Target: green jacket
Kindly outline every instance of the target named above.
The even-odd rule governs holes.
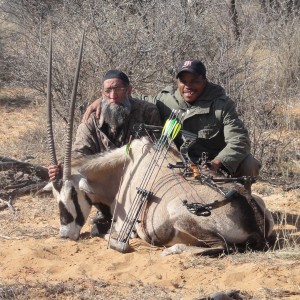
[[[178,90],[168,87],[162,90],[156,97],[146,96],[141,96],[142,99],[156,104],[162,117],[163,123],[167,120],[171,113],[172,109],[179,109],[183,112],[189,111],[183,118],[183,129],[191,132],[197,134],[198,138],[196,142],[189,150],[189,155],[193,160],[197,160],[201,157],[203,152],[208,153],[208,158],[211,160],[216,157],[220,159],[223,164],[231,174],[235,173],[239,165],[246,157],[250,152],[250,141],[248,133],[242,121],[240,120],[236,111],[234,102],[226,95],[224,90],[221,86],[208,82],[203,93],[199,99],[191,105],[185,102]]]

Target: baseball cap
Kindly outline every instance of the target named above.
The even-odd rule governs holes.
[[[179,65],[177,72],[176,78],[178,78],[181,72],[187,71],[185,72],[190,72],[197,75],[201,75],[205,77],[206,77],[206,69],[203,63],[199,60],[186,60],[182,62]]]
[[[129,85],[130,83],[127,75],[123,72],[119,70],[115,69],[114,70],[110,70],[105,73],[103,77],[103,81],[110,79],[116,78],[122,80],[125,84]]]

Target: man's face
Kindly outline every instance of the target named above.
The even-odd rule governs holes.
[[[131,91],[131,86],[126,86],[122,80],[117,78],[114,78],[110,79],[104,80],[102,94],[103,98],[105,98],[110,102],[108,103],[113,103],[117,104],[122,102],[128,98],[129,95],[130,97]]]
[[[202,94],[206,84],[207,80],[202,76],[196,75],[190,72],[183,72],[179,75],[178,82],[178,88],[181,95],[184,99],[185,102],[192,103],[196,101],[201,95]]]
[[[109,125],[111,131],[115,133],[126,121],[130,113],[131,109],[131,103],[129,99],[129,95],[131,94],[131,85],[127,86],[121,79],[117,79],[113,78],[114,79],[109,79],[105,80],[103,84],[102,97],[101,113],[101,117],[105,123]]]

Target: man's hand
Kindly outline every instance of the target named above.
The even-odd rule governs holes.
[[[48,166],[48,175],[51,181],[53,181],[58,178],[59,175],[62,171],[62,165],[60,164],[58,165],[52,165]]]
[[[87,123],[88,120],[92,112],[96,111],[96,117],[98,118],[100,117],[101,107],[101,98],[98,98],[92,103],[88,106],[83,116],[82,121],[83,123]]]
[[[223,166],[222,162],[217,158],[213,159],[209,164],[205,164],[203,167],[204,169],[209,170],[216,172],[217,172],[217,170]]]

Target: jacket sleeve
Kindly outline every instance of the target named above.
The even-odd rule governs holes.
[[[95,116],[94,114],[89,118],[87,123],[82,123],[79,125],[77,129],[75,141],[72,148],[72,157],[75,158],[82,156],[87,155],[95,154],[100,152],[100,147],[98,142],[95,124]]]
[[[162,125],[161,116],[157,107],[158,106],[148,103],[146,105],[146,109],[144,109],[144,117],[143,115],[144,122],[145,124],[150,125],[160,126]]]
[[[239,118],[235,108],[235,104],[232,100],[228,99],[221,113],[221,118],[223,122],[224,130],[224,134],[226,146],[217,156],[221,161],[224,166],[228,169],[231,174],[235,173],[239,165],[246,157],[250,152],[250,141],[249,137],[248,132],[243,123]]]

